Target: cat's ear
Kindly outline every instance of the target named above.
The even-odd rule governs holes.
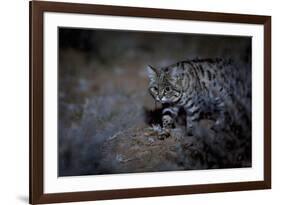
[[[179,70],[177,66],[174,67],[171,67],[168,71],[169,75],[172,81],[173,80],[177,80],[179,77],[181,73],[180,68]]]
[[[157,72],[156,68],[152,67],[153,66],[148,65],[146,69],[148,77],[150,80],[151,81],[155,81],[157,77]]]

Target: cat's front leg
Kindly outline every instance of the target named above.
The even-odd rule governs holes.
[[[187,133],[189,136],[193,135],[194,127],[196,122],[199,120],[201,108],[201,104],[199,103],[193,102],[189,104],[191,105],[187,105],[185,108],[187,116],[186,117],[186,129]]]
[[[174,107],[171,107],[163,109],[162,114],[162,130],[160,134],[159,132],[159,139],[164,139],[170,136],[170,130],[175,127],[175,120],[177,116],[178,112],[178,108]]]
[[[176,107],[171,107],[163,109],[162,114],[162,127],[165,129],[171,129],[175,127],[175,120],[178,114],[179,109]]]
[[[217,132],[223,129],[224,129],[225,123],[226,123],[225,118],[225,104],[222,98],[216,98],[215,104],[217,111],[218,109],[218,114],[215,124],[210,128],[214,131]]]
[[[162,118],[162,127],[165,129],[172,129],[174,126],[174,122],[173,118],[169,115],[163,115]]]
[[[193,134],[194,129],[193,131],[194,128],[194,120],[193,122],[192,117],[188,116],[186,118],[186,132],[188,136],[192,136]]]

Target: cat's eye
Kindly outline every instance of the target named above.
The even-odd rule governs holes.
[[[158,88],[157,87],[153,87],[152,86],[151,91],[156,93],[157,91],[158,93]]]
[[[171,90],[170,87],[165,87],[165,91],[168,92]]]

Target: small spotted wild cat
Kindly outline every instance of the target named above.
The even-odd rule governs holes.
[[[224,60],[216,58],[217,59],[198,59],[182,61],[162,68],[155,68],[151,66],[147,66],[147,71],[150,82],[149,83],[149,91],[155,100],[161,103],[165,109],[163,109],[162,116],[162,127],[168,129],[172,128],[177,117],[180,109],[184,110],[186,114],[186,128],[188,134],[192,134],[195,122],[199,120],[203,113],[213,113],[215,116],[214,130],[223,128],[225,123],[225,110],[227,106],[230,107],[229,112],[237,113],[237,110],[243,110],[243,115],[250,113],[251,105],[251,95],[250,86],[244,83],[242,79],[246,77],[244,73],[239,73],[233,64],[231,60]]]

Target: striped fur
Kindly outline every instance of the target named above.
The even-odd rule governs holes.
[[[193,126],[196,121],[200,120],[203,112],[208,112],[215,113],[216,123],[214,124],[218,127],[223,128],[225,121],[225,116],[226,106],[231,108],[227,110],[236,112],[237,107],[242,106],[247,112],[245,113],[251,113],[251,100],[243,100],[250,92],[250,85],[243,84],[243,78],[249,74],[238,72],[232,61],[219,59],[196,59],[183,61],[164,67],[158,69],[148,66],[147,71],[150,82],[149,85],[149,91],[155,100],[161,103],[166,107],[163,111],[163,127],[169,128],[173,127],[178,112],[180,108],[184,108],[186,115],[186,126],[188,131],[192,131]]]

